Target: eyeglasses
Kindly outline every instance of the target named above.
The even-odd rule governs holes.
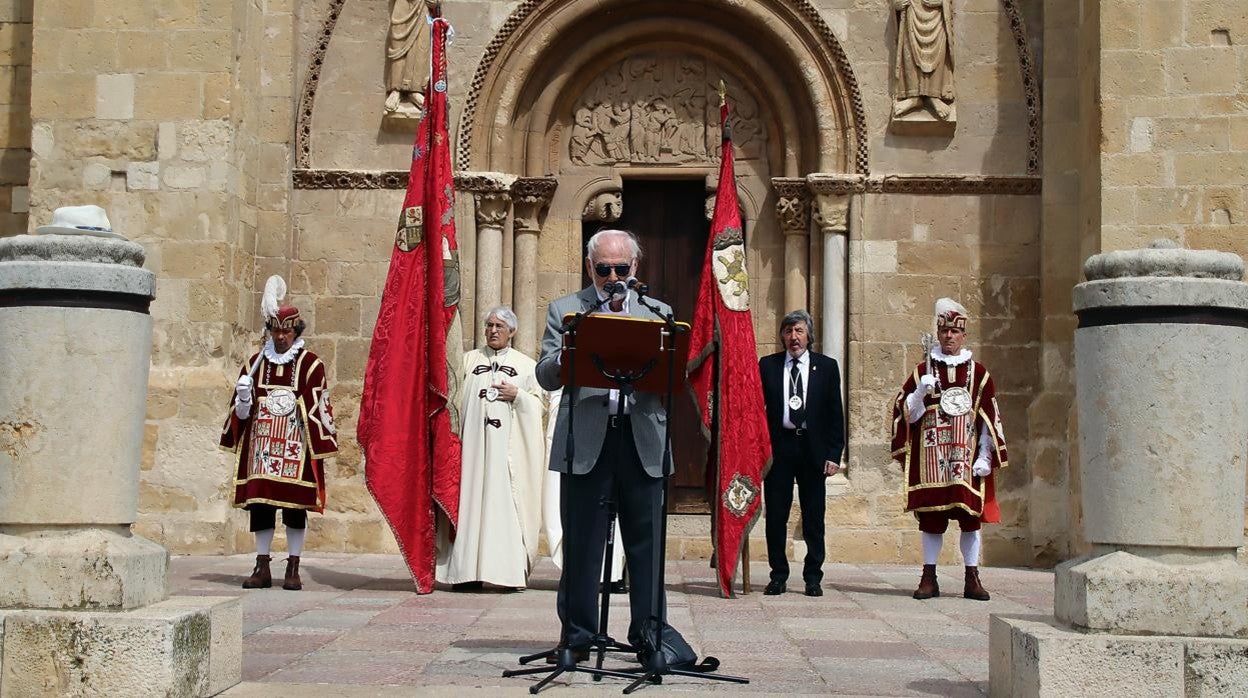
[[[627,276],[631,267],[631,263],[627,264],[617,264],[613,265],[600,263],[594,265],[595,274],[600,277],[608,277],[613,270],[617,276],[622,278]]]

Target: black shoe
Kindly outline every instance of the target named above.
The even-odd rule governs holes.
[[[475,591],[483,589],[483,581],[471,581],[469,582],[457,583],[452,585],[452,591],[457,592]]]
[[[786,589],[786,583],[772,580],[767,584],[764,590],[764,595],[779,595],[785,593]]]
[[[578,663],[588,661],[590,652],[588,648],[576,649],[571,649],[573,662]],[[563,646],[557,646],[546,658],[546,663],[554,665],[559,663],[559,658],[561,653],[569,648]]]
[[[819,597],[823,595],[823,591],[820,583],[807,583],[805,587],[805,595],[811,597]]]
[[[629,586],[625,581],[621,580],[612,582],[610,586],[610,592],[613,594],[627,594],[629,591]]]

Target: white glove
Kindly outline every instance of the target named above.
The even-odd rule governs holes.
[[[991,466],[989,458],[980,457],[974,462],[972,470],[973,475],[979,477],[987,477],[991,472]]]
[[[249,403],[252,401],[252,392],[253,380],[250,375],[242,375],[236,383],[236,394],[238,402]]]
[[[918,388],[915,392],[922,392],[926,395],[930,395],[934,393],[937,384],[937,380],[935,376],[929,374],[925,374],[920,379]]]

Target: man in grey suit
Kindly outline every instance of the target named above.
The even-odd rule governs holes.
[[[626,398],[623,417],[618,417],[619,390],[580,388],[564,391],[558,408],[549,469],[561,473],[561,509],[564,561],[556,606],[565,632],[560,644],[577,651],[578,659],[598,632],[598,591],[607,534],[607,498],[613,499],[617,506],[630,583],[630,609],[629,644],[638,645],[644,621],[650,616],[655,581],[654,554],[660,534],[664,428],[667,417],[659,394],[636,392]],[[653,319],[660,318],[641,304],[635,291],[619,290],[608,298],[607,284],[623,283],[636,272],[641,250],[634,236],[623,230],[602,230],[587,242],[585,264],[593,285],[551,302],[536,373],[539,384],[548,391],[563,387],[560,366],[564,315],[588,311]],[[566,457],[569,414],[574,409],[574,452],[570,470]],[[653,301],[662,312],[671,313],[669,306]]]

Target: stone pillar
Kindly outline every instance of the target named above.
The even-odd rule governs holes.
[[[167,599],[167,552],[160,545],[130,533],[136,517],[152,329],[148,308],[155,293],[155,276],[143,268],[144,248],[112,234],[47,235],[0,238],[0,461],[0,691],[0,695],[212,695],[241,679],[241,608],[236,598]]]
[[[503,233],[511,202],[510,188],[516,177],[499,173],[478,173],[466,178],[466,189],[474,194],[476,206],[477,241],[474,267],[476,274],[475,318],[470,319],[474,339],[480,336],[485,311],[502,304]]]
[[[540,319],[537,302],[538,239],[545,216],[558,183],[554,177],[517,179],[512,189],[514,205],[515,256],[514,307],[519,323],[518,332],[512,344],[521,352],[536,358],[542,327],[538,326]]]
[[[1248,284],[1242,283],[1243,261],[1234,254],[1179,249],[1163,239],[1148,249],[1112,252],[1091,257],[1083,267],[1087,280],[1074,289],[1076,382],[1084,532],[1093,552],[1057,566],[1054,620],[993,617],[990,633],[992,695],[1050,695],[1111,693],[1121,695],[1245,695],[1248,689],[1248,569],[1236,563],[1236,549],[1242,546],[1248,413]]]
[[[776,207],[781,229],[784,235],[784,306],[782,313],[798,309],[808,308],[807,287],[806,280],[809,270],[808,240],[810,215],[809,210],[810,199],[805,178],[777,178],[771,180],[777,195]]]
[[[850,201],[854,187],[860,184],[862,177],[855,175],[812,174],[807,177],[807,186],[813,195],[813,220],[823,239],[823,263],[824,279],[822,299],[822,352],[838,360],[843,376],[846,370],[848,311],[847,298],[848,278],[848,248]],[[842,380],[843,399],[847,397],[848,380]]]

